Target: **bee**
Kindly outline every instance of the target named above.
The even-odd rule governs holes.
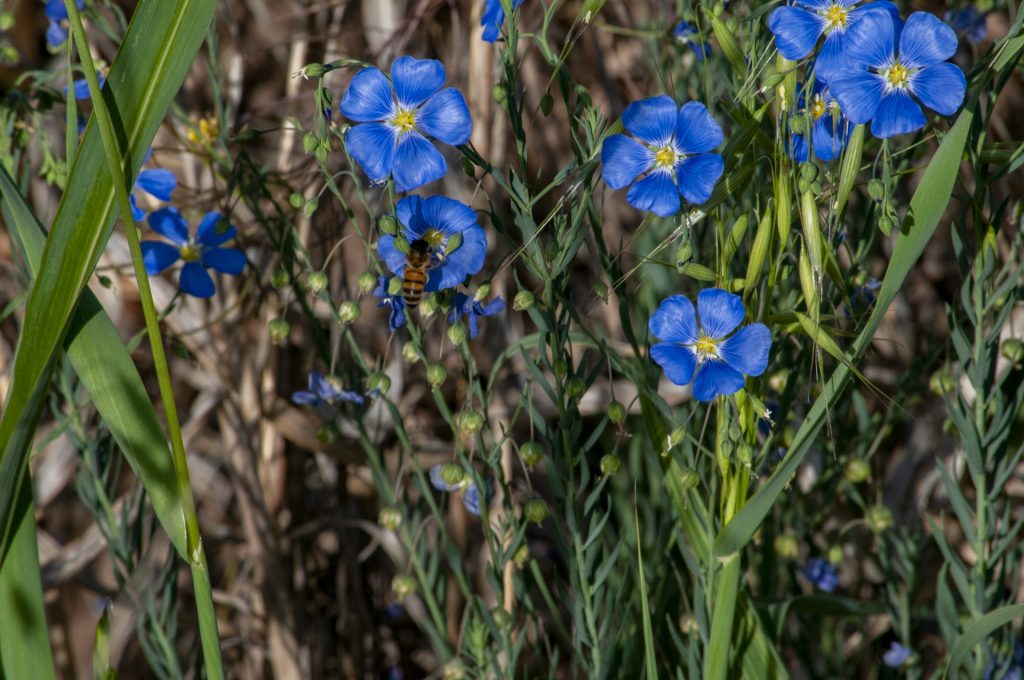
[[[428,271],[432,266],[431,249],[429,243],[423,239],[416,239],[410,243],[403,275],[402,294],[407,307],[414,308],[420,303],[428,277]]]

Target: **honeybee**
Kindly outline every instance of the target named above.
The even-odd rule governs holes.
[[[431,266],[431,249],[429,243],[423,239],[416,239],[410,243],[403,274],[403,283],[402,288],[403,298],[408,308],[415,308],[421,300],[428,277],[428,272]]]

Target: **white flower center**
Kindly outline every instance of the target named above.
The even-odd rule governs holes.
[[[697,358],[698,364],[701,364],[707,361],[720,359],[721,355],[718,341],[706,335],[701,335],[696,342],[687,346],[693,351]]]
[[[827,32],[830,33],[837,30],[843,31],[847,28],[849,9],[837,3],[833,3],[818,13],[824,18]]]

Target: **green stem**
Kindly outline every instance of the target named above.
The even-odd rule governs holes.
[[[90,94],[95,119],[99,128],[105,154],[112,176],[137,283],[165,415],[184,518],[188,559],[192,571],[205,667],[209,678],[220,679],[224,676],[212,597],[212,591],[200,534],[195,504],[191,490],[186,457],[172,389],[170,374],[162,342],[158,317],[144,264],[137,227],[134,223],[122,161],[118,154],[112,122],[103,97],[77,5],[73,0],[64,0]]]

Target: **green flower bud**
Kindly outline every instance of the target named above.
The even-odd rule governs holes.
[[[870,464],[865,459],[858,457],[854,457],[849,460],[844,469],[844,475],[847,480],[854,484],[858,484],[867,480],[870,475]]]
[[[883,200],[885,193],[885,186],[879,179],[871,179],[868,184],[867,187],[869,195],[872,199],[879,202]]]
[[[391,385],[391,380],[389,376],[382,372],[372,374],[368,379],[367,384],[369,390],[377,390],[382,394],[387,393]]]
[[[1015,338],[1010,338],[1002,343],[1000,350],[1003,357],[1012,363],[1017,364],[1024,360],[1024,342]]]
[[[302,194],[297,192],[292,192],[289,197],[289,203],[291,207],[297,209],[303,206],[305,199]]]
[[[929,388],[935,395],[940,396],[954,392],[956,389],[956,380],[944,366],[934,373],[929,380]]]
[[[682,442],[685,436],[686,432],[685,428],[681,427],[677,427],[669,434],[667,438],[666,451],[670,450]]]
[[[428,318],[434,315],[440,307],[439,297],[436,293],[432,293],[422,300],[420,306],[420,313],[423,318]]]
[[[450,341],[456,345],[461,345],[465,340],[467,336],[467,329],[464,323],[460,321],[456,321],[447,328],[447,335]]]
[[[775,552],[780,558],[788,560],[797,559],[799,552],[799,543],[797,538],[790,534],[781,534],[776,536],[773,542],[773,548]]]
[[[327,274],[322,271],[316,271],[308,273],[306,280],[306,287],[309,292],[315,296],[327,288],[329,282]]]
[[[437,389],[445,382],[447,375],[447,371],[444,365],[440,363],[433,363],[427,367],[427,378],[429,383],[433,389]]]
[[[577,376],[572,376],[567,380],[565,388],[566,393],[573,399],[578,400],[584,395],[587,390],[587,385],[584,379]]]
[[[317,440],[323,445],[327,445],[335,441],[339,433],[338,432],[336,426],[330,423],[323,424],[318,427],[316,433]]]
[[[442,680],[464,680],[465,676],[465,667],[462,662],[456,659],[445,664],[442,671]]]
[[[811,191],[811,182],[801,177],[798,181],[798,189],[801,194],[806,193]]]
[[[605,454],[600,460],[600,467],[601,471],[604,476],[611,476],[616,474],[620,470],[622,465],[621,460],[616,454]]]
[[[545,501],[539,498],[534,498],[526,503],[523,510],[525,517],[528,521],[539,525],[546,519],[549,513],[547,505]]]
[[[881,534],[894,526],[894,519],[890,510],[883,505],[876,505],[869,508],[865,514],[865,522],[871,531],[876,534]]]
[[[620,425],[624,420],[626,416],[626,410],[624,405],[620,401],[614,400],[607,406],[607,414],[610,420],[613,424]]]
[[[504,105],[507,99],[508,91],[505,85],[498,83],[492,89],[492,95],[496,102],[501,105]]]
[[[520,447],[519,452],[521,460],[528,469],[532,469],[536,465],[542,460],[544,453],[543,448],[539,443],[530,441],[524,444]]]
[[[401,278],[397,277],[393,277],[388,281],[388,285],[387,289],[388,295],[399,295],[401,292],[403,283]]]
[[[464,469],[459,464],[453,463],[446,463],[441,465],[440,472],[441,479],[450,487],[457,487],[462,485],[468,477]]]
[[[491,291],[492,287],[490,283],[482,283],[478,288],[473,297],[474,301],[481,302],[489,296]]]
[[[484,416],[475,410],[467,410],[460,413],[457,417],[457,425],[460,433],[467,436],[472,436],[481,431],[484,423]]]
[[[535,303],[534,295],[528,291],[524,290],[517,293],[513,301],[513,309],[516,311],[525,311],[531,308]]]
[[[607,303],[609,296],[609,286],[603,281],[599,280],[594,284],[593,289],[595,296],[603,302]]]
[[[738,462],[742,465],[748,467],[752,464],[753,456],[753,450],[751,446],[745,443],[740,443],[736,448],[736,457]]]
[[[681,632],[687,635],[699,633],[699,624],[694,614],[690,612],[687,612],[680,617],[679,622],[679,627]]]
[[[403,518],[399,508],[392,506],[385,506],[379,510],[378,522],[381,526],[390,531],[395,531],[401,526]]]
[[[549,93],[545,93],[542,97],[540,101],[540,107],[542,112],[545,116],[549,116],[553,108],[553,96]]]
[[[270,321],[268,324],[268,328],[272,340],[275,344],[284,342],[288,338],[290,331],[290,325],[286,320],[278,318]]]
[[[411,341],[404,343],[402,351],[402,357],[406,364],[415,364],[420,360],[420,356],[415,344]]]
[[[692,259],[693,251],[693,244],[688,240],[683,242],[677,247],[675,255],[676,263],[677,268],[687,264]]]
[[[826,556],[829,563],[833,565],[839,565],[843,559],[843,551],[841,545],[832,545],[829,549]]]
[[[687,469],[680,472],[680,482],[684,491],[696,488],[698,486],[700,479],[696,471],[689,469]]]
[[[367,294],[374,290],[378,280],[376,275],[373,272],[367,271],[360,275],[358,282],[358,287],[361,293]]]
[[[347,300],[342,303],[339,307],[339,319],[341,323],[346,324],[352,323],[360,317],[361,311],[360,307],[355,301]]]
[[[524,544],[517,549],[512,559],[514,564],[519,568],[522,569],[530,557],[530,552],[528,546]]]
[[[895,225],[893,219],[886,215],[883,215],[879,220],[878,225],[881,231],[887,235],[891,233]]]
[[[569,365],[565,359],[559,358],[552,363],[552,369],[555,376],[560,379],[563,379],[568,375]]]
[[[409,575],[396,575],[392,581],[392,590],[397,598],[401,600],[415,593],[417,586],[415,578]]]
[[[272,274],[270,279],[272,287],[277,290],[284,288],[289,285],[290,275],[283,267],[277,267]]]
[[[813,163],[807,162],[800,165],[800,177],[810,182],[812,182],[816,180],[818,176],[818,167]]]
[[[378,228],[381,233],[393,236],[397,234],[397,225],[395,219],[389,215],[384,215],[378,219]]]

